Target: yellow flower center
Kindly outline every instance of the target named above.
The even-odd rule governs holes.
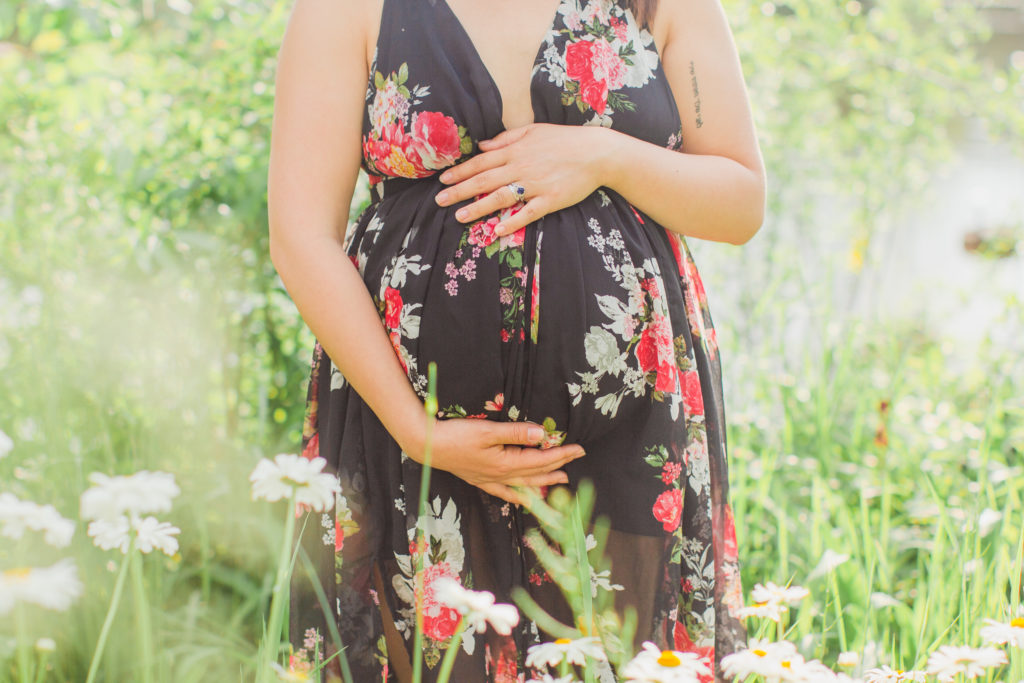
[[[1024,628],[1024,617],[1016,617],[1010,621],[1010,626],[1017,628]]]
[[[554,641],[554,643],[560,645],[566,645],[571,643],[572,641],[570,639],[566,638],[559,638]]]
[[[31,573],[32,569],[29,567],[22,567],[20,568],[14,568],[3,572],[4,576],[13,580],[26,580]]]
[[[768,653],[764,650],[760,649],[755,649],[751,651],[753,652],[752,653],[759,657],[765,657]]]
[[[791,661],[789,660],[784,660],[781,662],[781,666],[788,669],[791,668]]]
[[[666,650],[661,652],[661,653],[657,660],[658,664],[664,667],[676,667],[681,665],[681,660],[671,651]]]

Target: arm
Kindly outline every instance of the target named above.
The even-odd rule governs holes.
[[[423,405],[408,382],[361,277],[345,253],[342,244],[360,160],[360,140],[367,70],[365,64],[365,3],[350,1],[296,0],[278,56],[268,178],[268,212],[271,260],[306,323],[347,379],[407,453],[416,452],[426,424]]]
[[[662,63],[680,111],[683,131],[682,154],[609,129],[601,129],[606,142],[593,148],[606,153],[598,162],[600,183],[613,189],[666,228],[685,235],[737,244],[746,243],[761,227],[765,211],[766,192],[765,169],[756,137],[737,50],[719,0],[660,0],[657,10],[669,24],[669,36],[662,51]]]
[[[513,204],[519,199],[503,186],[515,180],[528,188],[524,206],[495,229],[498,236],[515,232],[546,214],[574,204],[602,186],[610,187],[672,232],[739,245],[749,240],[761,226],[765,210],[765,171],[755,133],[737,53],[719,0],[660,0],[658,8],[659,21],[668,21],[668,38],[661,52],[664,71],[680,112],[684,142],[680,153],[606,127],[535,123],[501,132],[492,139],[478,142],[482,152],[442,173],[441,180],[451,186],[436,196],[442,207],[485,195],[465,206],[466,214],[455,218],[467,223]]]
[[[427,423],[424,407],[400,365],[366,285],[343,249],[343,237],[361,157],[361,132],[365,90],[368,77],[365,48],[370,3],[353,0],[296,0],[279,53],[268,175],[268,211],[271,259],[302,317],[345,378],[410,458],[423,463]],[[536,444],[544,438],[544,430],[536,425],[464,419],[434,421],[433,464],[493,494],[516,503],[525,500],[509,486],[553,484],[567,480],[558,468],[583,452],[577,445],[545,449],[510,447],[506,444]]]

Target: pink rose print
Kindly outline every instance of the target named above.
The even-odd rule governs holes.
[[[653,507],[653,512],[655,519],[663,524],[663,527],[666,532],[672,532],[680,525],[683,499],[683,492],[679,489],[670,489],[659,495]]]
[[[689,414],[694,415],[704,415],[704,405],[699,375],[697,370],[680,373],[680,377],[682,384],[685,407]]]
[[[567,77],[579,83],[581,100],[599,114],[603,114],[607,105],[608,92],[622,87],[625,81],[626,65],[609,43],[599,37],[593,40],[582,39],[567,44],[565,59]]]
[[[458,611],[438,601],[435,595],[434,585],[436,580],[442,577],[447,577],[461,582],[458,576],[446,561],[428,566],[424,570],[422,603],[423,607],[424,633],[435,641],[447,641],[454,633],[460,617]]]
[[[385,324],[389,330],[397,330],[400,326],[400,315],[403,303],[399,290],[388,286],[385,291]]]
[[[428,112],[424,111],[415,113],[412,120],[413,148],[419,158],[422,167],[428,169],[439,169],[453,164],[460,155],[460,142],[458,127],[453,118],[438,112]]]
[[[655,390],[660,391],[670,392],[675,390],[677,369],[675,364],[674,351],[670,324],[664,316],[655,313],[651,322],[644,328],[639,341],[634,351],[642,371],[645,375],[656,371]]]
[[[335,520],[335,553],[339,553],[342,551],[344,543],[345,528],[341,525],[341,521],[336,515]]]
[[[471,226],[468,237],[469,244],[484,247],[489,246],[497,237],[495,227],[499,221],[499,217],[495,216],[488,219],[479,221]],[[481,198],[484,194],[476,198]]]

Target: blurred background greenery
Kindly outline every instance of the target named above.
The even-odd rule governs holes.
[[[975,623],[1020,602],[1024,351],[1024,5],[1016,1],[916,0],[723,0],[742,60],[769,177],[769,213],[760,234],[744,247],[691,240],[717,323],[724,361],[732,482],[744,584],[809,580],[815,596],[796,613],[788,637],[830,664],[841,649],[863,652],[863,660],[911,666],[937,642],[976,642]],[[0,427],[14,447],[0,462],[0,490],[55,506],[72,519],[88,472],[128,473],[143,468],[175,471],[184,493],[170,520],[182,528],[180,553],[146,567],[167,681],[246,680],[269,595],[280,516],[249,502],[246,476],[260,455],[298,451],[312,338],[270,264],[267,241],[266,176],[276,54],[291,5],[267,0],[0,0]],[[69,615],[40,613],[32,629],[57,640],[52,680],[82,680],[109,597],[116,564],[89,543],[82,526],[72,548],[89,591]],[[132,680],[133,640],[113,640],[102,680]],[[849,556],[827,584],[809,577],[828,549]],[[0,546],[0,569],[14,561],[13,546]],[[351,215],[368,201],[363,176]],[[31,549],[37,563],[46,562],[46,547]]]

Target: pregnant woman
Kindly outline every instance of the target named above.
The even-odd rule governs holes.
[[[412,655],[425,657],[424,680],[434,681],[458,615],[435,599],[432,583],[443,576],[509,603],[514,586],[525,587],[552,615],[570,620],[559,594],[523,539],[533,520],[520,488],[594,483],[597,514],[611,521],[607,548],[616,608],[634,607],[640,620],[636,641],[698,653],[719,679],[720,657],[745,646],[746,632],[734,613],[742,600],[728,485],[724,411],[716,336],[685,236],[742,245],[760,229],[765,207],[765,176],[736,49],[719,0],[296,0],[279,56],[268,190],[271,256],[283,282],[315,337],[302,443],[306,457],[322,456],[342,483],[335,508],[327,513],[296,511],[314,573],[295,565],[290,616],[294,668],[333,648],[332,627],[337,627],[354,681],[409,681]],[[524,666],[528,646],[551,638],[524,616],[510,635],[466,632],[455,662],[453,682],[522,681],[538,674]],[[425,516],[417,515],[426,433],[427,367],[436,362],[439,412],[433,422],[432,474]],[[425,635],[422,653],[412,653],[415,624],[413,577],[417,552],[423,552]],[[369,177],[371,202],[349,227],[349,209],[360,167]],[[425,531],[425,547],[413,543],[417,529]]]

